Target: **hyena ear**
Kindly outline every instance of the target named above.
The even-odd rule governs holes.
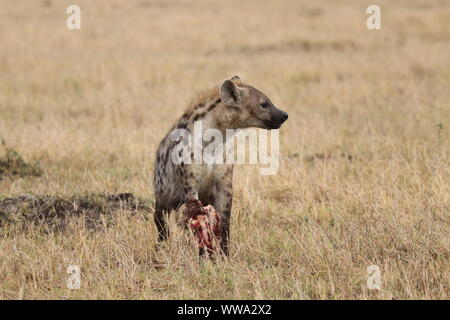
[[[236,75],[231,78],[229,79],[231,80],[238,85],[240,85],[242,82],[239,76],[237,75]]]
[[[220,87],[220,96],[222,101],[226,106],[235,107],[239,107],[241,104],[242,100],[243,90],[239,88],[236,84],[236,83],[229,79],[226,79],[222,84]]]

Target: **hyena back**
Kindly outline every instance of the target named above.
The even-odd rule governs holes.
[[[172,153],[175,147],[179,142],[172,139],[172,132],[176,129],[183,129],[193,132],[194,122],[202,120],[202,131],[209,129],[218,129],[225,136],[226,129],[240,129],[254,127],[266,129],[278,129],[288,117],[287,113],[275,107],[267,96],[257,89],[241,82],[237,75],[230,79],[226,79],[221,85],[200,95],[184,113],[161,142],[157,150],[154,173],[155,207],[154,219],[159,233],[159,240],[165,240],[169,234],[165,217],[173,210],[177,210],[186,200],[197,199],[204,205],[212,204],[220,216],[222,229],[221,250],[228,256],[230,225],[230,218],[232,203],[232,188],[233,164],[215,164],[209,165],[205,163],[199,164],[181,162],[177,164],[172,159]]]

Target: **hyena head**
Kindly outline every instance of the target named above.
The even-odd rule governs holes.
[[[273,129],[278,129],[288,118],[288,114],[274,106],[268,97],[260,91],[248,85],[242,83],[238,76],[235,76],[230,79],[225,80],[220,87],[220,96],[223,104],[229,108],[233,119],[233,127],[238,128],[243,128],[256,127],[270,130]]]

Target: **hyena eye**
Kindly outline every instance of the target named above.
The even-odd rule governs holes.
[[[270,105],[266,102],[264,102],[260,104],[261,107],[265,109],[266,108]]]

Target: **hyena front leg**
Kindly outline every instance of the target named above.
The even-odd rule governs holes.
[[[216,187],[213,191],[213,196],[214,200],[213,205],[216,210],[219,214],[221,219],[221,248],[224,254],[228,257],[229,251],[230,225],[231,213],[232,201],[233,197],[232,188],[232,173],[221,178],[221,180],[217,181]]]
[[[164,209],[160,204],[159,206],[158,201],[155,206],[154,221],[156,225],[158,233],[158,240],[159,242],[163,241],[167,239],[169,235],[169,232],[166,219],[168,211],[164,210]]]
[[[232,201],[232,194],[231,190],[221,190],[223,191],[218,190],[217,193],[215,191],[214,200],[214,207],[219,214],[221,219],[221,248],[224,254],[228,257],[229,251],[230,226],[231,211]]]

